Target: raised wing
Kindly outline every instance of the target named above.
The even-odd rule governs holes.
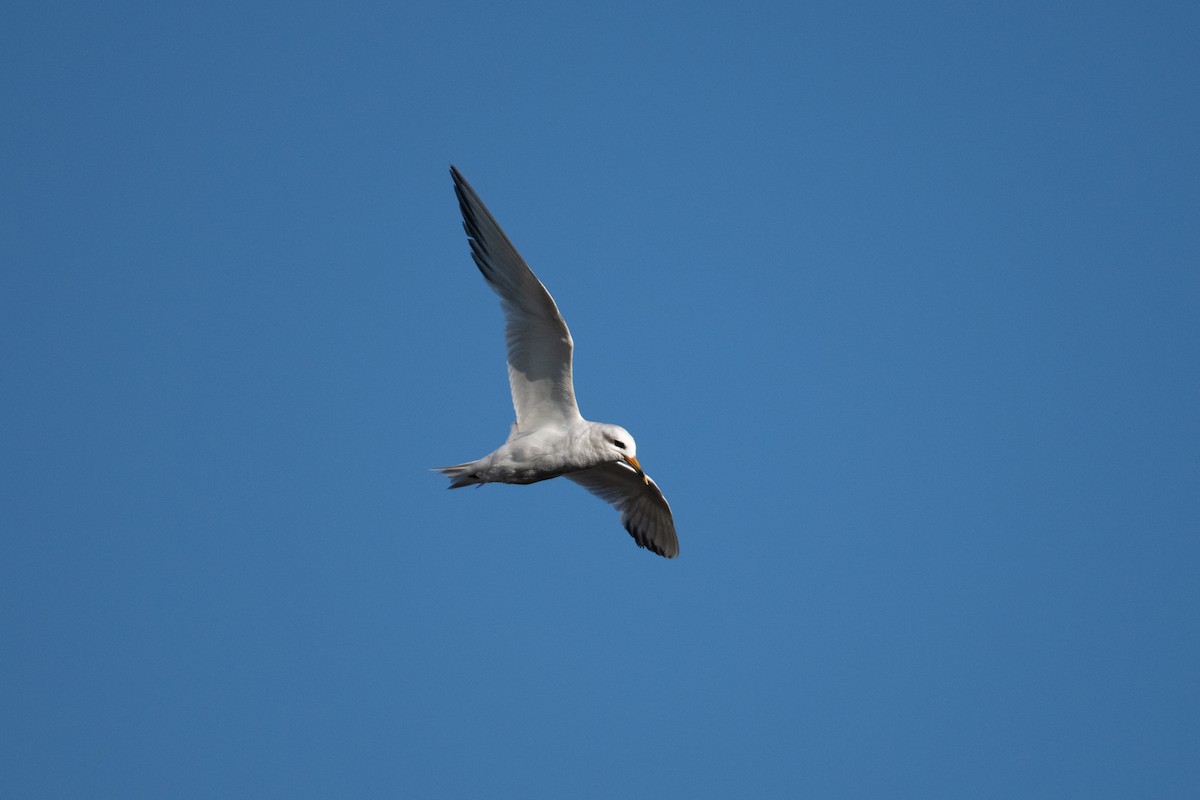
[[[655,483],[651,480],[647,483],[635,470],[620,462],[614,462],[563,475],[616,507],[620,513],[622,524],[638,545],[668,558],[675,558],[679,552],[678,541],[669,505]]]
[[[491,288],[499,296],[506,319],[505,333],[510,384],[518,431],[522,432],[551,424],[577,421],[581,419],[575,398],[572,377],[573,342],[567,326],[550,294],[526,264],[474,190],[453,165],[451,172],[475,263]]]

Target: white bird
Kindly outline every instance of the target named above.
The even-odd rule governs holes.
[[[475,263],[500,301],[506,320],[505,334],[510,385],[516,418],[505,444],[480,459],[452,466],[433,468],[451,479],[450,488],[491,483],[527,484],[561,476],[577,483],[617,508],[623,525],[639,546],[671,559],[678,555],[679,547],[671,511],[658,486],[643,471],[636,456],[636,444],[628,432],[619,426],[588,421],[582,418],[576,403],[572,378],[573,339],[551,295],[532,272],[468,182],[452,165],[451,172]]]

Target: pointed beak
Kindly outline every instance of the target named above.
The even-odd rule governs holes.
[[[639,476],[643,478],[644,482],[649,486],[649,478],[645,474],[640,465],[636,457],[630,456],[623,456],[624,460],[634,468]]]

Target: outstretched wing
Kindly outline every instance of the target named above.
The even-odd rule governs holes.
[[[526,264],[474,190],[453,165],[451,172],[475,263],[491,288],[499,296],[506,321],[505,331],[509,377],[518,430],[522,432],[547,425],[581,420],[575,397],[572,378],[573,342],[567,326],[550,294]]]
[[[646,480],[633,469],[621,462],[614,462],[563,475],[614,506],[620,511],[622,524],[638,545],[668,558],[675,558],[680,551],[670,506],[653,480]]]

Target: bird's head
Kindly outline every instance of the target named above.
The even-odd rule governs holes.
[[[631,468],[649,484],[649,479],[642,470],[636,456],[636,444],[632,436],[623,427],[607,424],[598,425],[595,432],[598,438],[601,450],[615,462],[622,462]]]

